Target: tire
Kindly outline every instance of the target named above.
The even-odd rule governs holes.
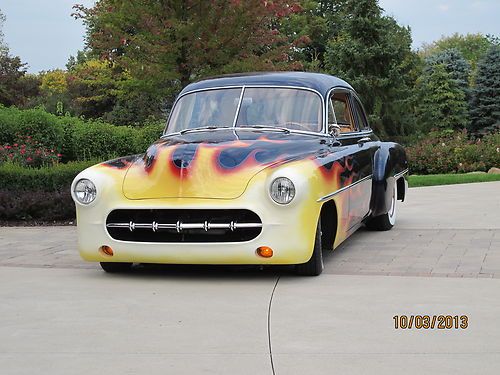
[[[298,275],[307,276],[317,276],[321,274],[324,268],[323,256],[322,252],[321,231],[321,225],[319,221],[318,224],[315,237],[315,241],[312,255],[308,262],[302,264],[298,264],[295,266],[295,270]]]
[[[386,231],[392,229],[396,222],[397,204],[397,179],[394,183],[393,193],[391,199],[391,205],[388,213],[375,217],[366,223],[366,225],[369,229],[381,231]]]
[[[100,262],[100,264],[103,270],[108,273],[124,273],[130,271],[132,266],[132,263],[128,263],[108,262]]]

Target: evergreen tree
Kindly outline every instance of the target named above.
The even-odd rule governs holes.
[[[467,124],[467,105],[464,93],[456,80],[452,78],[450,73],[448,73],[444,65],[438,64],[431,70],[424,73],[417,82],[418,98],[418,103],[416,109],[416,114],[420,129],[426,132],[435,128],[443,130],[460,130],[465,128]]]
[[[383,134],[392,135],[399,135],[406,132],[405,125],[401,123],[409,109],[406,99],[410,96],[410,91],[414,81],[414,77],[411,73],[417,63],[417,57],[411,50],[411,34],[409,28],[400,26],[392,17],[384,16],[377,0],[346,0],[338,9],[341,14],[336,16],[341,20],[338,33],[329,41],[326,52],[325,64],[329,73],[345,79],[350,82],[362,98],[366,109],[370,116],[371,126]],[[406,127],[411,127],[407,122]]]
[[[431,55],[425,59],[426,64],[425,71],[433,70],[436,65],[443,65],[452,78],[456,80],[459,86],[467,96],[469,85],[469,78],[471,71],[470,65],[463,57],[460,51],[455,48],[449,48],[451,49],[444,50]]]
[[[476,81],[476,85],[472,91],[471,98],[471,108],[470,112],[471,120],[471,124],[470,131],[477,132],[500,131],[500,46],[493,44],[478,65],[478,71]]]
[[[482,58],[488,49],[493,44],[498,44],[498,39],[492,36],[480,34],[481,33],[463,35],[456,33],[452,35],[440,38],[440,39],[429,44],[424,44],[419,52],[424,57],[428,57],[437,53],[452,49],[458,50],[466,61],[470,64],[472,71],[476,70],[478,60]]]

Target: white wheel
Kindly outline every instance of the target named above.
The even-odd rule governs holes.
[[[390,209],[388,213],[388,217],[389,223],[393,226],[394,226],[396,221],[397,203],[397,181],[395,181],[393,192],[391,200],[391,205]]]
[[[397,179],[394,182],[393,190],[390,203],[389,211],[386,213],[379,216],[374,217],[366,223],[367,227],[374,230],[385,231],[390,230],[394,226],[396,221],[397,205]]]

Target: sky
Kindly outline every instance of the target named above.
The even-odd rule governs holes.
[[[23,62],[28,63],[28,71],[32,73],[58,68],[64,68],[69,57],[84,47],[84,28],[81,21],[71,17],[72,5],[76,3],[91,6],[95,0],[0,0],[0,9],[7,19],[3,30],[12,55],[20,56]],[[429,43],[443,36],[449,36],[456,32],[463,34],[480,32],[486,34],[500,36],[500,0],[420,0],[416,1],[404,0],[380,0],[380,4],[387,14],[393,16],[400,24],[411,27],[413,39],[413,48],[417,49],[424,43]]]

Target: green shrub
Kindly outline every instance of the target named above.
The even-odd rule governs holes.
[[[138,129],[139,135],[136,139],[136,153],[141,153],[145,152],[150,145],[155,141],[159,139],[162,134],[165,127],[165,123],[155,123],[153,124],[149,124],[142,127]]]
[[[64,143],[64,132],[58,121],[57,117],[46,112],[40,109],[20,110],[9,108],[0,107],[0,143],[14,143],[29,136],[35,141],[46,148],[53,149],[60,152]]]
[[[71,141],[73,145],[73,154],[76,159],[98,159],[102,160],[112,158],[116,156],[123,156],[135,153],[135,137],[137,137],[136,131],[129,127],[118,127],[108,124],[97,122],[88,122],[83,125],[79,124],[73,128],[72,137]]]
[[[0,190],[7,190],[16,192],[23,191],[44,191],[48,192],[65,190],[69,191],[71,183],[78,173],[97,162],[93,161],[86,161],[84,162],[73,162],[65,164],[60,164],[50,167],[43,167],[38,169],[32,168],[26,168],[16,164],[7,163],[0,166]]]
[[[475,171],[486,171],[490,168],[500,166],[500,134],[494,134],[486,136],[478,140],[470,140],[465,131],[452,133],[446,132],[434,132],[427,135],[421,140],[406,148],[410,166],[410,172],[413,174],[432,174],[455,173],[463,173]]]
[[[17,143],[0,145],[0,165],[6,162],[10,162],[27,167],[32,167],[51,166],[58,163],[61,155],[56,153],[53,149],[48,149],[40,145],[29,136],[24,139],[20,138]]]
[[[19,125],[18,116],[19,111],[13,107],[5,107],[0,104],[0,144],[11,144],[16,142],[16,133],[18,130],[18,123]]]
[[[66,116],[60,117],[47,113],[41,109],[21,110],[14,108],[7,108],[0,106],[0,144],[14,144],[29,136],[42,146],[50,150],[54,149],[56,153],[61,153],[63,162],[79,160],[104,160],[119,156],[124,156],[132,154],[143,153],[151,143],[159,138],[164,128],[164,124],[158,123],[148,124],[142,127],[135,127],[117,126],[98,121],[85,121],[79,118]]]

